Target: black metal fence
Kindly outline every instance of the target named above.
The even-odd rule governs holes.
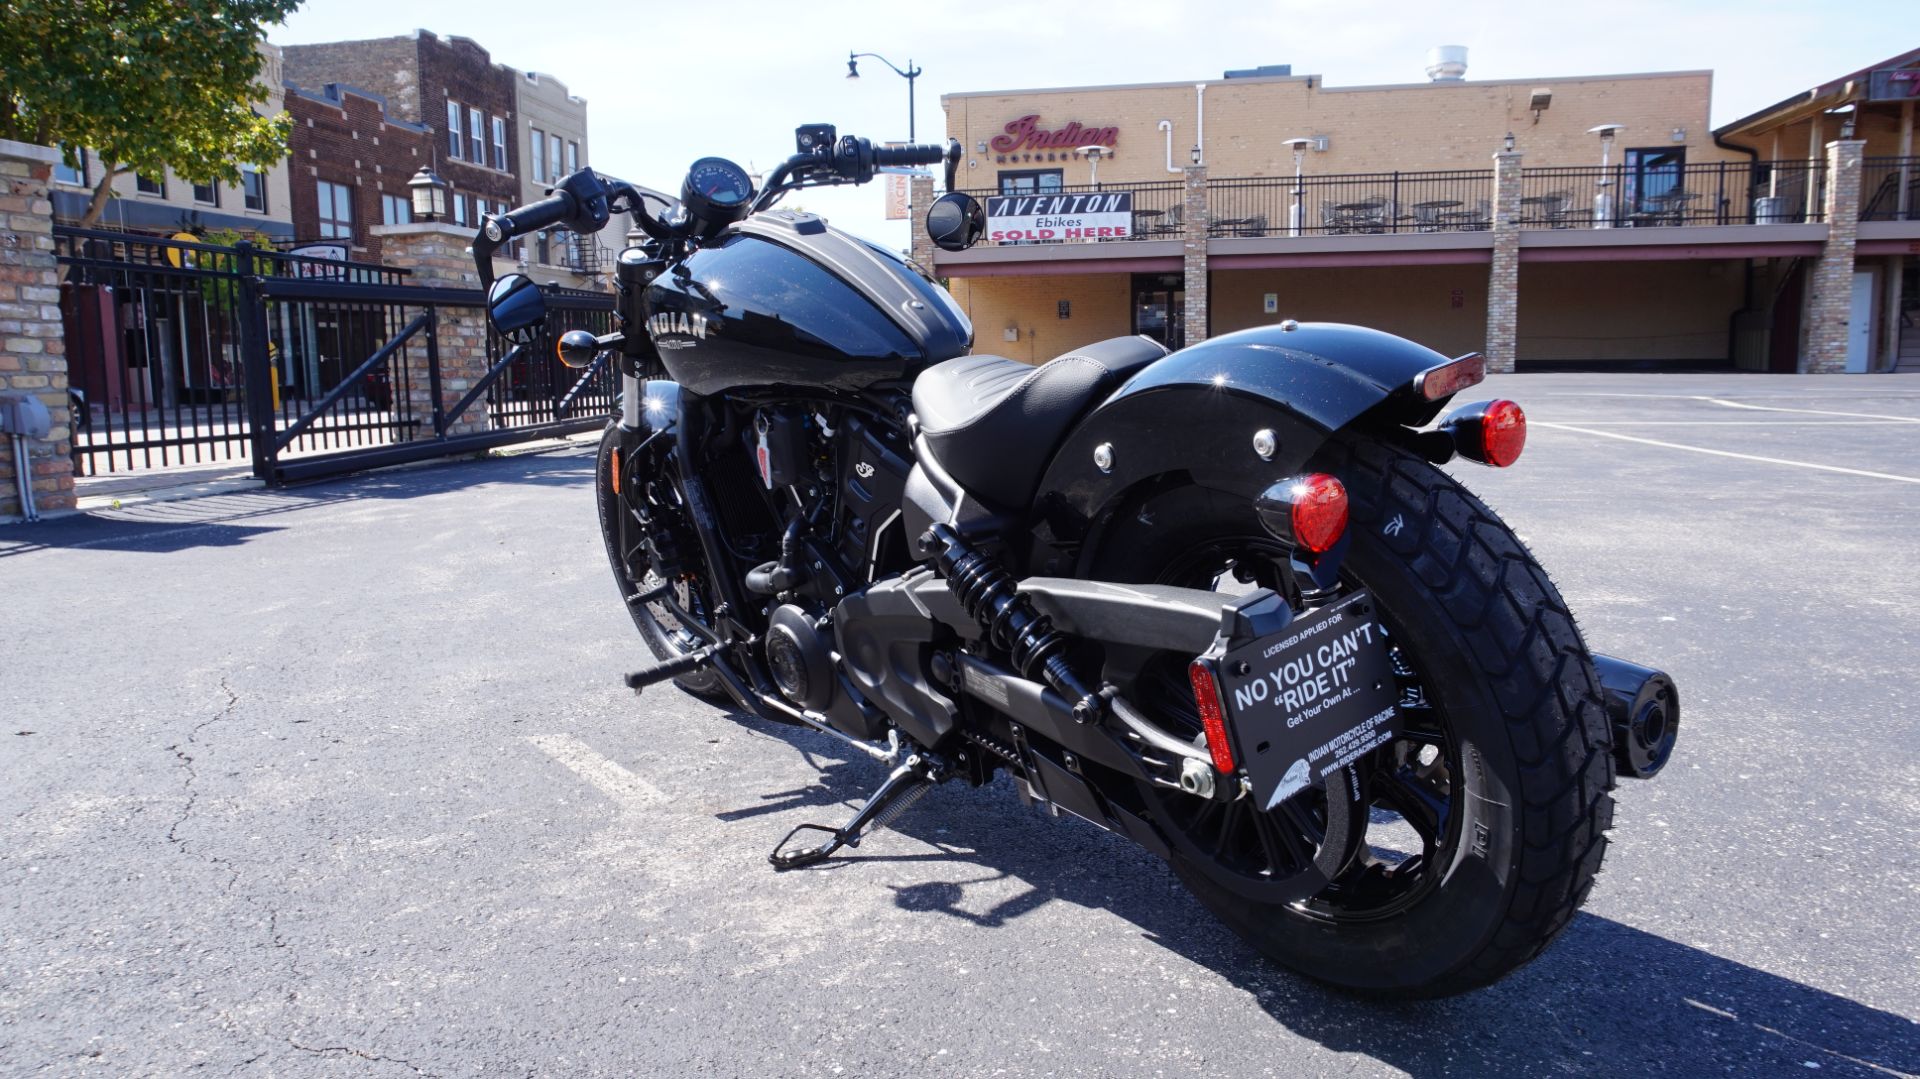
[[[597,425],[614,406],[611,375],[597,371],[587,381],[563,377],[549,340],[511,353],[490,341],[488,370],[476,385],[442,384],[442,320],[461,318],[460,334],[485,334],[478,291],[412,286],[404,270],[285,254],[243,244],[229,247],[55,227],[56,253],[63,269],[62,302],[74,412],[72,454],[76,473],[83,476],[224,462],[248,462],[257,476],[276,481],[444,453]],[[612,308],[610,296],[556,290],[554,334],[580,324],[604,333]]]
[[[1523,168],[1519,224],[1531,228],[1614,228],[1701,225],[1775,224],[1822,221],[1824,163],[1803,161],[1677,163],[1656,167],[1598,166]]]
[[[1218,179],[1209,182],[1210,235],[1253,236],[1320,234],[1373,234],[1484,230],[1491,227],[1493,184],[1492,169],[1317,175]]]
[[[1920,220],[1920,157],[1870,157],[1863,160],[1860,219],[1865,221]]]

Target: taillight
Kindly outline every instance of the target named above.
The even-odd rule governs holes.
[[[1458,452],[1467,459],[1494,467],[1507,467],[1519,460],[1526,441],[1526,420],[1523,409],[1513,401],[1500,399],[1467,405],[1450,415],[1441,428],[1452,436]]]
[[[1422,372],[1414,377],[1413,389],[1428,401],[1438,401],[1483,381],[1486,373],[1484,356],[1472,353]]]
[[[1222,773],[1231,774],[1235,771],[1235,763],[1228,739],[1217,680],[1211,662],[1197,659],[1189,664],[1189,676],[1214,767]]]
[[[1348,522],[1348,498],[1342,481],[1329,474],[1315,473],[1284,480],[1271,486],[1256,499],[1256,510],[1268,531],[1283,542],[1315,554],[1325,553],[1337,544],[1344,533]]]

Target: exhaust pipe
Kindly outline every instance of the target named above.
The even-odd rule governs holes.
[[[1616,774],[1623,778],[1651,779],[1670,759],[1677,737],[1680,713],[1677,689],[1668,674],[1612,657],[1596,654],[1592,658],[1603,688],[1613,735]]]

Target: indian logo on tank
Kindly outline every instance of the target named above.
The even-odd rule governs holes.
[[[699,313],[661,312],[650,317],[647,321],[648,330],[657,347],[675,349],[692,347],[696,340],[704,340],[708,335],[708,322],[704,315]]]

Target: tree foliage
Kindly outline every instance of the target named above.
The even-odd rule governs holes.
[[[241,164],[267,167],[284,156],[290,123],[284,116],[261,117],[256,108],[267,100],[268,88],[259,81],[260,58],[255,50],[265,24],[281,22],[300,0],[0,0],[0,138],[92,150],[103,165],[88,221],[103,207],[114,175],[135,171],[158,176],[167,167],[192,183],[238,182]]]

